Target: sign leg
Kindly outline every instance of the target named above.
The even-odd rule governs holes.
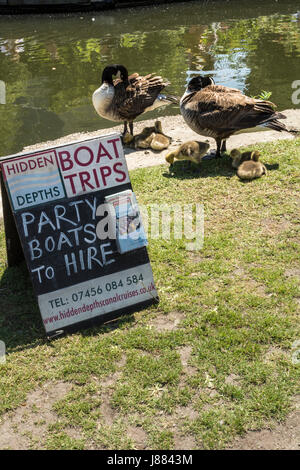
[[[6,243],[7,257],[8,267],[14,266],[20,264],[24,260],[24,256],[22,248],[16,226],[12,211],[10,205],[6,189],[4,183],[3,179],[2,172],[0,172],[0,177],[2,198],[3,216],[4,222],[4,226],[6,237]]]

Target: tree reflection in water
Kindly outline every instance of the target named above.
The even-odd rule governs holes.
[[[19,151],[25,146],[80,131],[89,131],[112,126],[109,121],[99,119],[91,104],[91,93],[99,86],[102,68],[109,63],[124,63],[131,72],[137,71],[142,74],[152,72],[160,74],[171,81],[170,92],[181,95],[190,76],[200,71],[212,74],[216,82],[239,88],[248,94],[255,95],[262,90],[272,90],[272,98],[280,109],[291,107],[291,83],[299,77],[298,67],[300,52],[300,24],[295,5],[293,1],[258,1],[234,0],[230,2],[191,2],[153,7],[100,12],[91,14],[4,17],[0,19],[0,78],[6,85],[6,104],[0,104],[0,156]],[[147,114],[149,118],[165,114],[176,114],[180,111],[175,105]]]

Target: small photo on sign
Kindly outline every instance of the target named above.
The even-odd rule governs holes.
[[[148,243],[142,223],[137,202],[135,195],[131,190],[128,190],[105,197],[105,200],[111,208],[110,215],[115,220],[116,228],[116,239],[118,250],[121,253],[129,252],[142,247],[147,246]]]

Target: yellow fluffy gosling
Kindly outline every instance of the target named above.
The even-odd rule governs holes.
[[[178,148],[168,153],[165,158],[168,163],[173,164],[175,159],[180,160],[187,160],[194,163],[199,164],[202,158],[207,152],[210,146],[208,143],[204,142],[192,141],[188,141],[179,146]]]
[[[236,169],[245,161],[251,160],[255,161],[259,161],[260,153],[257,151],[251,151],[241,152],[237,149],[233,149],[232,151],[231,149],[230,155],[232,159],[232,167]]]
[[[134,138],[134,146],[137,150],[139,148],[146,149],[150,148],[151,143],[155,134],[155,128],[156,127],[153,126],[149,127],[145,127],[140,134],[137,134]]]
[[[248,160],[250,161],[245,161],[238,167],[237,172],[238,177],[242,180],[252,180],[256,178],[260,178],[262,176],[267,174],[267,170],[265,166],[265,165],[258,161],[252,160]]]
[[[153,150],[161,151],[169,147],[170,144],[172,139],[164,134],[162,128],[161,121],[156,121],[155,124],[155,135],[154,135],[150,145]]]

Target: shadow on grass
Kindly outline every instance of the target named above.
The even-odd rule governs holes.
[[[25,262],[17,266],[6,268],[0,280],[0,339],[5,342],[7,351],[13,350],[19,347],[33,347],[46,341],[37,303],[32,287]]]
[[[99,324],[100,319],[95,319],[95,323],[84,329],[76,329],[72,332],[48,339],[44,329],[41,316],[38,305],[37,299],[33,291],[31,282],[25,261],[18,266],[6,268],[0,280],[0,340],[4,341],[7,353],[36,347],[43,344],[48,344],[69,334],[77,333],[83,336],[94,336],[108,333],[116,329],[135,323],[135,318],[133,314],[129,314],[107,322],[103,324]]]
[[[277,170],[279,169],[279,164],[277,163],[272,164],[268,164],[264,163],[264,164],[268,171]]]
[[[202,160],[200,165],[197,165],[188,161],[175,161],[173,165],[169,168],[169,172],[162,173],[165,178],[176,178],[182,180],[187,179],[204,178],[222,176],[230,178],[236,175],[236,171],[231,165],[232,159],[226,155],[218,159],[209,157]],[[277,170],[279,169],[279,163],[273,164],[265,164],[268,171]]]
[[[100,334],[107,334],[117,329],[125,327],[135,325],[136,321],[134,314],[135,313],[131,313],[115,319],[106,322],[106,323],[99,325],[95,325],[84,329],[80,331],[81,336],[85,337],[88,336],[96,336]]]
[[[205,158],[201,161],[200,165],[195,164],[188,161],[175,161],[170,169],[169,167],[169,172],[162,173],[164,174],[162,175],[168,178],[189,179],[202,178],[221,176],[224,176],[230,178],[235,175],[235,171],[231,165],[231,158],[226,155],[218,159],[209,157],[210,158]]]

